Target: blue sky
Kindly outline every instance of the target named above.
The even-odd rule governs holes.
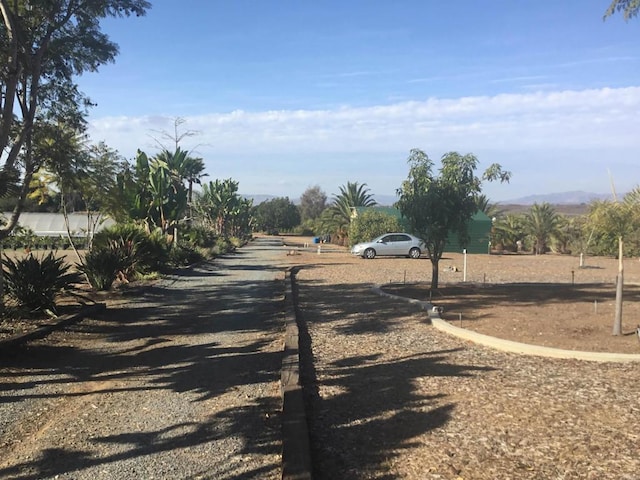
[[[239,181],[241,193],[298,197],[308,186],[319,185],[330,196],[348,181],[366,183],[373,195],[393,195],[408,172],[406,161],[410,148],[421,148],[437,163],[445,152],[473,153],[480,159],[480,171],[496,161],[514,174],[509,185],[484,184],[485,193],[494,201],[506,201],[527,195],[581,190],[599,193],[610,191],[609,174],[620,192],[640,184],[640,19],[625,22],[620,14],[602,21],[609,0],[518,1],[508,0],[441,2],[429,0],[362,1],[182,0],[156,0],[145,17],[107,20],[102,29],[121,47],[117,61],[79,79],[80,87],[98,106],[89,113],[92,141],[104,141],[130,159],[138,148],[156,154],[161,131],[172,132],[175,117],[185,119],[180,131],[195,131],[199,134],[183,139],[182,146],[204,159],[210,179],[229,178]]]

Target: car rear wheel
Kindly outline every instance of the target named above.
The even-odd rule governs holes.
[[[416,247],[412,248],[411,248],[409,252],[409,257],[413,259],[417,259],[420,257],[421,253],[420,249]]]
[[[364,251],[363,256],[363,257],[367,259],[371,259],[375,258],[376,254],[375,250],[372,248],[368,248]]]

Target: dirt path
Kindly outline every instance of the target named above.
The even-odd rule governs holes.
[[[282,332],[283,256],[279,242],[261,239],[232,256],[178,274],[121,301],[98,318],[86,319],[68,331],[57,333],[0,359],[0,478],[31,479],[53,478],[86,479],[123,479],[156,478],[274,479],[280,477],[280,412],[279,374],[281,365]]]

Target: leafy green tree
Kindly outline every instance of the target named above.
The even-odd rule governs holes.
[[[403,228],[398,218],[388,214],[374,210],[365,210],[352,220],[349,232],[349,241],[352,246],[359,242],[369,241],[378,236],[387,233],[402,231]]]
[[[318,184],[317,186],[310,187],[301,195],[299,208],[302,221],[313,220],[319,217],[326,208],[327,197]]]
[[[604,15],[605,19],[610,16],[617,12],[622,12],[626,21],[633,17],[637,16],[640,9],[640,0],[613,0]]]
[[[433,175],[434,164],[422,150],[412,149],[408,158],[409,174],[398,191],[399,199],[396,205],[409,223],[410,231],[424,242],[428,251],[432,265],[431,289],[438,289],[438,266],[449,234],[457,234],[461,244],[468,242],[468,224],[477,209],[477,197],[481,192],[482,180],[508,182],[511,173],[503,170],[499,164],[492,164],[484,173],[481,180],[475,174],[478,162],[477,158],[472,154],[462,155],[456,152],[449,152],[442,157],[439,175]]]
[[[29,191],[29,183],[40,166],[32,150],[32,144],[37,115],[43,115],[61,105],[77,101],[80,95],[73,81],[74,77],[87,71],[96,71],[100,65],[113,61],[118,51],[117,46],[100,30],[100,19],[144,14],[151,4],[145,0],[50,0],[44,1],[22,0],[0,0],[0,65],[0,151],[5,152],[0,169],[0,186],[14,185],[19,194],[12,218],[0,230],[0,239],[6,237],[16,225]]]
[[[239,183],[231,179],[221,180],[216,180],[203,185],[202,192],[198,197],[195,205],[195,209],[204,224],[212,229],[216,235],[228,236],[230,227],[236,229],[240,225],[238,222],[240,216],[247,215],[247,203],[237,194]]]
[[[558,234],[561,218],[554,208],[547,202],[540,204],[535,203],[525,215],[524,222],[525,232],[534,239],[534,250],[536,254],[542,254],[546,253],[548,245],[551,239]]]
[[[232,236],[240,238],[247,237],[251,233],[254,221],[253,214],[253,200],[243,197],[239,197],[235,207],[231,213],[229,220],[227,223],[228,227],[228,231]]]
[[[110,206],[111,213],[117,220],[124,221],[129,220],[146,222],[149,232],[157,226],[164,233],[172,233],[173,229],[186,217],[188,192],[186,185],[185,166],[188,156],[186,151],[178,149],[174,152],[163,151],[150,159],[143,151],[137,151],[135,166],[125,164],[116,177],[116,182]]]
[[[68,212],[80,210],[86,212],[87,218],[86,230],[88,238],[88,247],[91,247],[92,239],[97,227],[104,219],[103,213],[107,211],[116,182],[117,174],[124,161],[117,151],[110,148],[102,142],[95,145],[86,146],[75,137],[70,137],[69,147],[60,151],[60,155],[66,155],[66,160],[47,161],[37,174],[39,180],[30,194],[38,198],[44,199],[53,193],[57,193],[60,199],[62,213],[65,215],[66,223],[68,228]],[[74,245],[69,231],[69,241]],[[59,150],[61,142],[56,142]],[[50,168],[55,173],[50,173]]]
[[[116,184],[111,196],[111,200],[108,205],[108,212],[117,222],[126,223],[131,221],[136,222],[144,222],[148,214],[148,207],[151,202],[151,195],[149,181],[150,170],[149,169],[149,157],[138,149],[134,163],[125,162],[116,176]]]
[[[293,228],[300,224],[300,216],[298,208],[290,201],[288,197],[277,197],[261,203],[255,207],[255,215],[258,228],[266,231],[273,230],[288,230]]]

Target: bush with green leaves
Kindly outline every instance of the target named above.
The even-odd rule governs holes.
[[[123,256],[116,244],[111,243],[103,246],[94,246],[86,255],[82,264],[78,266],[79,270],[85,274],[92,288],[99,291],[106,291],[110,289],[123,267]]]
[[[169,246],[166,236],[158,229],[149,234],[141,227],[134,224],[116,224],[97,233],[93,242],[93,248],[105,248],[118,250],[121,262],[120,271],[129,280],[134,279],[137,274],[143,274],[152,271],[159,271],[167,263]]]
[[[214,245],[213,250],[214,255],[220,255],[234,251],[235,249],[234,245],[231,242],[229,238],[219,237],[216,241],[215,247]]]
[[[199,225],[193,225],[181,231],[179,242],[181,243],[185,241],[194,246],[204,248],[212,248],[217,240],[217,236],[211,228]]]
[[[405,231],[398,218],[388,214],[374,210],[363,210],[357,217],[353,219],[349,228],[349,241],[351,245],[372,240],[374,238],[387,233]]]
[[[38,257],[31,253],[27,257],[14,259],[4,255],[2,262],[4,269],[5,291],[9,298],[15,300],[18,306],[33,312],[56,313],[56,297],[65,290],[72,289],[74,284],[79,283],[81,279],[78,273],[71,270],[71,265],[65,263],[63,258],[55,256],[53,252],[49,252],[46,256]]]
[[[169,251],[169,264],[175,267],[188,266],[201,261],[206,257],[194,246],[187,244],[180,244],[178,245],[174,245]]]

